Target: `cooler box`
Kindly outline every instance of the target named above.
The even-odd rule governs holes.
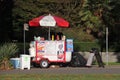
[[[24,68],[30,69],[30,55],[21,55],[20,58],[20,63],[21,61],[20,65],[20,69],[26,69]]]
[[[10,60],[14,68],[16,69],[20,68],[20,58],[11,58]]]

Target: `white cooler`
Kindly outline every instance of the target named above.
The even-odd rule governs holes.
[[[20,69],[22,69],[22,70],[26,68],[29,70],[30,68],[30,55],[20,55]]]

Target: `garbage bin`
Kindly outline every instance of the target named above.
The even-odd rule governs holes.
[[[15,69],[21,68],[20,67],[20,58],[11,58],[10,61]]]
[[[30,55],[20,55],[20,60],[21,64],[20,65],[20,69],[26,69],[24,68],[30,69]]]

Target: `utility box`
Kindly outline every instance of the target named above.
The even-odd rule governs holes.
[[[30,55],[21,55],[20,58],[20,69],[22,69],[22,70],[26,68],[29,70],[30,68]]]

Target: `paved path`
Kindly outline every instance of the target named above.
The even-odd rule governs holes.
[[[96,66],[91,67],[93,68],[79,67],[74,67],[76,68],[70,67],[63,67],[57,68],[59,67],[55,68],[49,68],[45,69],[37,68],[32,68],[29,70],[25,69],[25,70],[18,69],[8,70],[0,70],[0,75],[3,74],[120,74],[120,66],[107,66],[104,68],[99,68]]]

